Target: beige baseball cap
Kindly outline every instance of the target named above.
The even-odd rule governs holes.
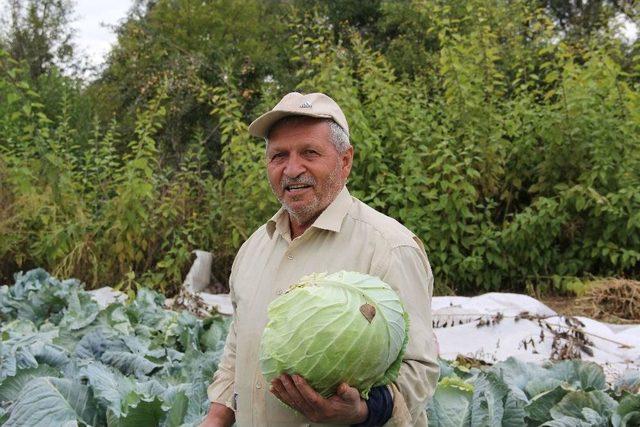
[[[250,134],[257,137],[266,137],[271,127],[279,120],[287,116],[298,115],[322,118],[331,118],[349,135],[349,127],[345,116],[341,109],[335,101],[328,96],[322,93],[303,94],[296,92],[291,92],[284,96],[276,106],[270,111],[262,115],[252,122],[249,127]]]

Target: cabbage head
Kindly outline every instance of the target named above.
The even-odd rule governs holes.
[[[396,379],[408,340],[408,316],[397,294],[385,283],[377,277],[355,272],[341,271],[333,274],[319,273],[303,277],[285,293],[274,300],[268,307],[269,320],[262,336],[260,355],[260,365],[265,379],[269,381],[283,373],[302,375],[318,393],[325,397],[333,395],[342,381],[358,389],[363,398],[367,398],[372,386],[388,384]]]

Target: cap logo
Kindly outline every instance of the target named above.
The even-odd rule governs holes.
[[[305,100],[300,106],[299,108],[312,108],[312,104],[307,100]]]

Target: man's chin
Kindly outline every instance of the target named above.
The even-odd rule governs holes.
[[[318,200],[314,197],[305,197],[305,195],[298,196],[290,197],[285,197],[282,201],[282,203],[290,213],[302,214],[306,211],[311,211],[315,209],[318,204]]]
[[[284,207],[288,212],[290,217],[297,223],[302,224],[307,224],[315,220],[319,214],[318,210],[313,208],[309,203],[300,205],[294,204],[290,205],[285,203]]]

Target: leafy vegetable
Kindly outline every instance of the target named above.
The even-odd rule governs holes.
[[[342,271],[334,274],[315,274],[304,277],[286,293],[272,302],[268,308],[269,320],[262,337],[260,361],[265,378],[270,381],[283,372],[300,374],[323,396],[331,396],[341,382],[346,382],[359,390],[362,396],[366,398],[372,386],[391,383],[397,376],[408,339],[408,317],[396,293],[378,278],[360,273]]]
[[[640,425],[640,395],[636,394],[628,394],[623,397],[614,414],[613,415],[611,420],[614,427],[630,427],[636,425]]]
[[[463,426],[470,425],[471,421],[471,406],[473,391],[473,386],[456,377],[455,379],[449,377],[444,379],[439,383],[430,405],[431,409],[429,420],[430,425],[435,426]]]
[[[219,316],[199,319],[187,312],[179,313],[164,309],[164,297],[143,288],[130,304],[114,303],[101,309],[76,280],[60,281],[40,269],[16,275],[16,285],[0,287],[0,337],[0,426],[90,425],[95,426],[184,426],[197,425],[209,406],[206,389],[216,368],[227,331],[227,322]]]
[[[49,425],[73,425],[77,421],[90,425],[98,425],[99,413],[92,395],[88,387],[70,380],[50,377],[42,377],[33,380],[26,384],[12,409],[10,417],[4,425],[7,427]]]
[[[446,375],[440,380],[433,399],[428,405],[427,410],[430,426],[455,427],[514,426],[584,427],[589,426],[632,426],[640,420],[640,395],[626,392],[621,396],[614,387],[608,389],[602,369],[594,363],[571,360],[554,363],[543,366],[521,362],[512,358],[489,367],[469,369],[441,360],[441,369]]]

